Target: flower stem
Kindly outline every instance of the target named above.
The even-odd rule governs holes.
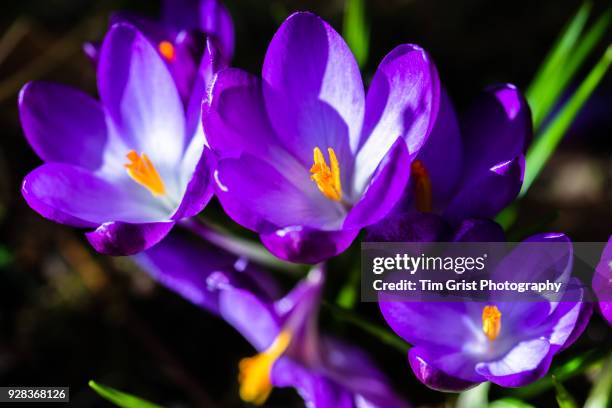
[[[326,301],[322,301],[322,307],[330,312],[331,315],[337,320],[351,324],[404,354],[407,353],[411,346],[396,335],[388,330],[372,322],[366,320],[351,311],[334,305]]]
[[[178,224],[196,235],[233,254],[238,256],[245,257],[254,262],[267,267],[277,270],[289,272],[293,274],[304,271],[303,265],[290,263],[277,258],[268,251],[264,246],[250,240],[234,236],[224,228],[201,218],[194,217],[182,221]]]

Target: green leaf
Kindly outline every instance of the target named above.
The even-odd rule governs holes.
[[[534,128],[537,128],[544,118],[546,113],[550,109],[551,99],[554,104],[554,98],[550,98],[550,94],[560,94],[557,78],[564,68],[565,61],[568,61],[574,46],[578,40],[587,21],[592,7],[591,2],[585,2],[577,12],[572,20],[563,31],[541,65],[526,93],[527,98],[532,111]]]
[[[529,404],[517,399],[513,398],[502,398],[504,399],[497,400],[488,405],[488,408],[536,408]]]
[[[122,408],[163,408],[162,406],[152,403],[140,398],[123,392],[110,387],[99,384],[92,380],[90,380],[88,384],[90,388],[91,388],[102,397],[107,400]]]
[[[361,68],[366,64],[369,53],[369,37],[370,31],[369,26],[366,20],[365,11],[365,0],[345,0],[345,6],[343,28],[343,35],[354,54],[358,63]]]
[[[556,391],[556,399],[560,408],[577,408],[578,406],[575,400],[559,380],[554,376],[552,376],[552,381]]]
[[[490,386],[490,382],[484,382],[477,386],[461,393],[457,399],[456,408],[484,408],[488,406],[488,394]]]
[[[590,96],[603,78],[612,62],[612,46],[609,46],[604,54],[590,72],[586,78],[542,133],[540,137],[536,139],[527,154],[525,177],[520,196],[525,194],[552,154],[555,150],[562,139],[565,133]]]
[[[600,372],[595,379],[595,383],[585,403],[584,408],[600,408],[610,406],[612,402],[612,353]]]

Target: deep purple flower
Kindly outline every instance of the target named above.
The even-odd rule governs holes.
[[[515,86],[507,84],[490,87],[481,95],[465,113],[458,118],[446,91],[441,93],[439,113],[430,136],[411,166],[411,180],[402,199],[382,224],[371,227],[369,231],[380,240],[395,241],[406,241],[400,236],[394,236],[388,226],[400,223],[422,225],[436,223],[437,231],[421,231],[423,236],[434,235],[445,229],[454,230],[464,219],[491,218],[512,202],[519,192],[522,185],[524,170],[524,154],[532,136],[531,115],[527,102]],[[408,231],[395,230],[409,236]]]
[[[599,300],[599,307],[605,319],[612,325],[612,236],[611,236],[603,252],[599,263],[596,268],[592,283],[593,289]]]
[[[197,104],[197,109],[200,110],[200,104],[203,94],[202,89],[194,89],[198,76],[198,68],[206,46],[207,39],[212,42],[219,51],[219,57],[226,66],[233,56],[234,46],[234,31],[232,19],[227,9],[219,0],[162,0],[161,18],[156,20],[131,12],[117,12],[112,15],[110,21],[110,26],[120,23],[128,23],[137,28],[151,43],[165,62],[175,81],[182,99],[187,105],[193,98]],[[97,64],[100,52],[99,44],[93,43],[86,43],[84,49],[87,55]]]
[[[545,375],[555,354],[572,344],[585,328],[592,312],[592,304],[585,301],[585,290],[578,280],[570,277],[573,260],[571,243],[567,237],[561,234],[544,234],[534,236],[523,242],[549,242],[557,245],[550,251],[542,251],[527,244],[518,246],[497,265],[491,277],[496,281],[538,281],[544,276],[555,281],[569,283],[561,301],[503,301],[492,296],[486,302],[413,302],[385,301],[381,294],[380,307],[385,320],[398,335],[414,346],[409,352],[409,363],[417,378],[431,388],[444,391],[460,391],[482,382],[489,381],[505,387],[519,387],[536,380]]]
[[[155,244],[163,238],[178,220],[195,215],[206,205],[213,193],[204,135],[198,123],[198,109],[185,109],[169,70],[149,41],[131,25],[117,24],[111,28],[102,45],[97,75],[100,101],[70,87],[44,82],[31,82],[23,88],[19,97],[20,117],[25,134],[30,144],[45,163],[26,176],[22,188],[23,196],[31,207],[45,217],[60,223],[95,230],[86,234],[89,241],[100,252],[115,255],[134,254]],[[201,82],[211,79],[216,68],[217,56],[213,44],[208,42],[200,68]]]
[[[342,252],[353,240],[360,229],[381,219],[397,201],[408,179],[410,163],[425,141],[433,125],[438,107],[439,87],[436,69],[424,50],[414,45],[401,45],[388,54],[379,65],[366,96],[357,63],[345,42],[334,29],[318,17],[309,13],[295,13],[283,23],[271,41],[264,60],[261,79],[237,69],[226,69],[217,76],[212,91],[210,108],[203,113],[203,122],[211,146],[221,158],[216,173],[216,192],[225,210],[236,222],[258,233],[267,249],[281,258],[297,262],[314,263]]]
[[[243,400],[260,405],[264,403],[274,387],[295,387],[308,406],[320,408],[387,407],[401,408],[407,406],[392,390],[383,374],[363,351],[336,339],[320,335],[317,326],[317,318],[323,282],[323,271],[317,267],[285,297],[273,302],[242,288],[230,287],[220,287],[219,308],[222,317],[237,329],[260,352],[256,356],[243,359],[239,368],[240,394]]]

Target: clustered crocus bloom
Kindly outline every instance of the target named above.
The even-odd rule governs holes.
[[[414,45],[401,45],[387,55],[378,67],[366,96],[356,61],[345,42],[335,30],[317,16],[309,13],[296,13],[285,20],[271,41],[264,60],[261,79],[237,69],[225,69],[215,79],[210,100],[203,113],[203,123],[211,147],[220,157],[215,174],[217,196],[228,215],[241,225],[258,233],[266,247],[280,258],[296,262],[315,263],[340,253],[351,243],[361,228],[380,220],[398,200],[409,177],[410,163],[429,135],[438,109],[439,87],[437,72],[430,58],[423,49]]]
[[[599,300],[599,307],[602,314],[608,323],[612,325],[612,236],[611,236],[602,253],[600,261],[596,268],[592,283],[592,286],[595,293]]]
[[[507,84],[489,87],[459,119],[446,92],[441,92],[440,107],[435,125],[430,136],[411,166],[411,180],[401,201],[385,219],[369,229],[370,240],[392,241],[419,240],[441,241],[452,240],[453,231],[465,220],[491,218],[512,202],[521,189],[524,171],[524,154],[532,135],[531,116],[527,102],[515,86]],[[401,239],[393,234],[399,234],[411,239]]]
[[[185,109],[174,81],[167,66],[151,43],[132,26],[122,23],[110,28],[102,44],[97,71],[99,101],[80,91],[61,85],[43,82],[31,82],[20,92],[19,107],[22,125],[29,143],[45,163],[25,177],[22,188],[23,196],[31,207],[45,217],[60,223],[94,230],[85,234],[97,251],[113,255],[134,254],[159,242],[178,220],[199,213],[212,196],[210,162],[201,127],[197,126],[199,115],[197,110]],[[202,79],[209,75],[216,62],[214,47],[208,42],[202,65]]]
[[[379,305],[385,320],[396,333],[412,345],[408,357],[411,368],[419,380],[433,389],[445,391],[461,391],[482,382],[489,381],[505,387],[519,387],[541,378],[548,370],[553,356],[573,343],[585,328],[592,312],[592,305],[586,299],[585,290],[578,280],[570,276],[573,261],[571,241],[563,234],[541,234],[530,238],[516,248],[496,266],[493,276],[497,282],[509,279],[517,281],[537,281],[543,276],[567,284],[562,299],[523,301],[491,297],[485,302],[414,302],[388,301],[381,295]],[[555,256],[528,247],[530,242],[553,243]]]

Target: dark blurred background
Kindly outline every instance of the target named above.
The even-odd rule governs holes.
[[[237,392],[237,363],[254,351],[233,329],[153,282],[126,259],[112,259],[94,254],[78,231],[46,221],[26,205],[19,192],[22,177],[41,163],[23,138],[17,111],[17,93],[25,82],[34,79],[54,80],[95,93],[94,69],[81,51],[82,41],[102,38],[110,11],[131,9],[156,17],[160,6],[156,1],[3,0],[0,10],[0,239],[0,385],[70,386],[72,406],[109,406],[86,386],[91,378],[167,406],[241,407]],[[380,0],[368,2],[367,9],[371,27],[370,59],[364,70],[368,80],[382,57],[397,44],[409,42],[424,46],[435,59],[442,80],[460,111],[488,84],[511,81],[524,90],[559,32],[582,4],[577,0],[518,0],[512,1],[468,0]],[[609,74],[519,208],[519,218],[513,232],[516,236],[536,230],[564,231],[577,241],[605,241],[612,231],[612,131],[611,82]],[[226,0],[236,27],[237,48],[234,65],[259,73],[268,42],[281,21],[294,10],[314,10],[341,32],[343,0],[301,1]],[[448,397],[428,390],[414,379],[405,356],[348,327],[336,324],[334,328],[372,350],[401,393],[418,406],[442,406]],[[598,316],[572,351],[585,350],[606,340],[606,329]],[[268,406],[276,407],[304,406],[293,390],[274,390]],[[580,397],[586,393],[585,380],[576,379],[565,385]],[[358,311],[380,322],[375,304],[361,304]],[[539,406],[552,406],[554,398],[550,391],[532,402]],[[593,4],[597,16],[608,4],[604,1]],[[354,249],[337,262],[358,256]],[[493,387],[492,395],[502,395],[504,391]],[[219,214],[214,204],[208,213]],[[324,314],[323,325],[330,324]]]

